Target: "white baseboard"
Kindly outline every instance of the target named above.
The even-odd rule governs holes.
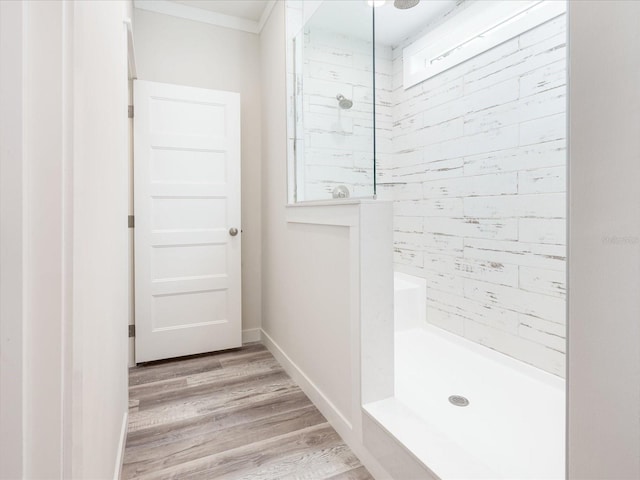
[[[353,428],[352,424],[337,408],[333,403],[265,331],[261,330],[262,342],[273,355],[288,374],[304,392],[337,432],[345,442],[358,457],[362,463],[376,480],[390,479],[392,478],[365,447]]]
[[[119,480],[121,477],[122,468],[124,457],[124,452],[126,444],[126,439],[128,431],[128,408],[124,413],[121,428],[121,430],[118,448],[115,467],[114,470],[114,480]]]
[[[261,328],[255,328],[251,329],[242,330],[242,343],[244,344],[254,342],[261,342]]]
[[[351,433],[352,427],[351,423],[313,382],[267,333],[262,330],[262,342],[286,371],[334,427],[342,437],[344,433]]]

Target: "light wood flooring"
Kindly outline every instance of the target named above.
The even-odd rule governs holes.
[[[156,362],[129,369],[129,428],[124,457],[122,479],[252,479],[365,480],[373,479],[335,431],[264,346],[253,344],[235,350],[163,362]]]

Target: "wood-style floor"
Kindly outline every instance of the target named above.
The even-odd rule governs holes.
[[[301,390],[284,371],[263,345],[253,344],[236,350],[163,362],[157,362],[130,369],[129,429],[125,452],[122,478],[151,479],[306,479],[359,480],[372,478],[356,457]]]

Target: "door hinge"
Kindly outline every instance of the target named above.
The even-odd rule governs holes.
[[[135,325],[128,325],[128,337],[131,338],[135,337]]]
[[[134,215],[128,215],[128,228],[134,228],[135,226]]]
[[[128,118],[134,118],[134,106],[132,105],[128,105]]]

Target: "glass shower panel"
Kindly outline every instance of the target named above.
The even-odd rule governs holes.
[[[348,1],[324,1],[312,12],[307,11],[302,14],[308,17],[292,41],[294,78],[293,113],[293,148],[294,162],[289,164],[294,170],[289,176],[295,180],[294,202],[347,198],[352,197],[371,198],[375,193],[374,154],[374,101],[373,18],[372,8],[362,0]]]

